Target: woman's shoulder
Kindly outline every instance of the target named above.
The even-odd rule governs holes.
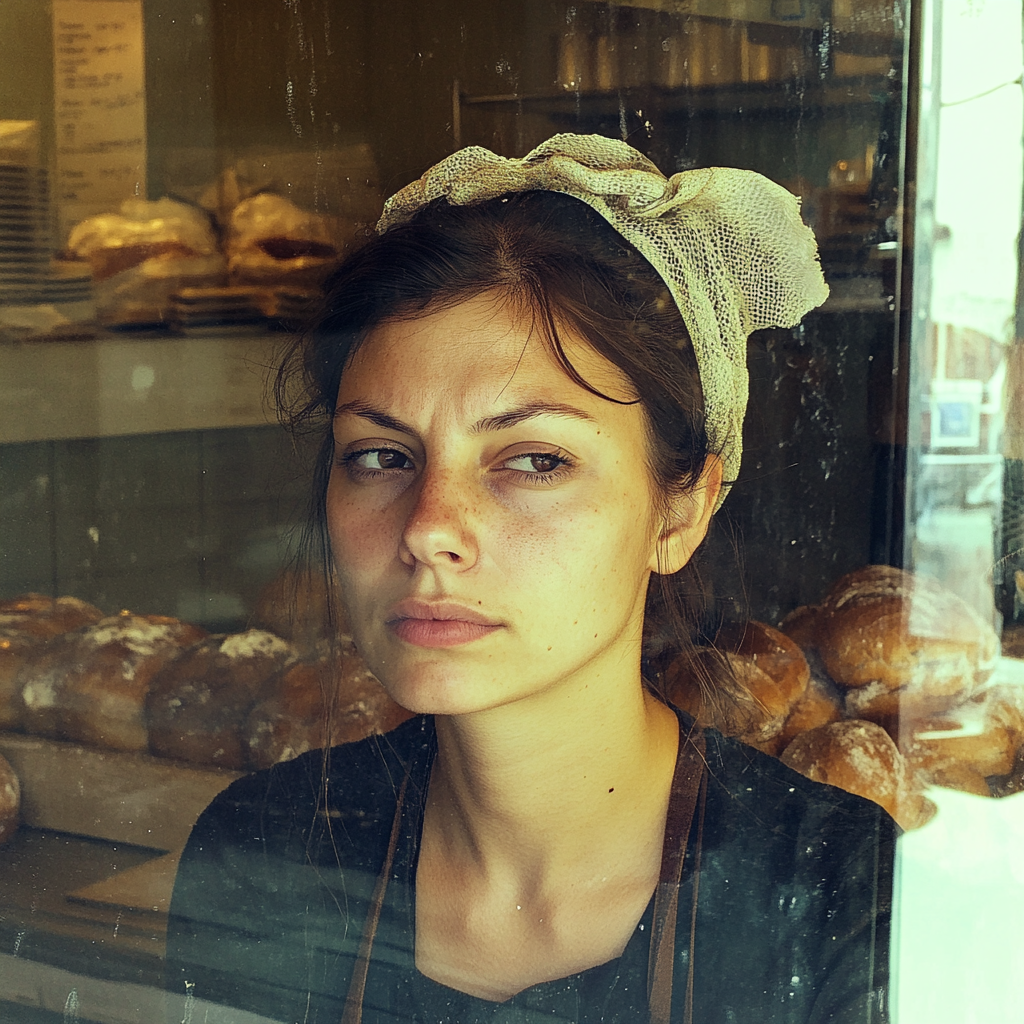
[[[395,805],[397,791],[405,775],[418,764],[427,765],[433,745],[433,720],[427,716],[409,720],[391,732],[326,749],[312,750],[293,759],[242,777],[223,790],[204,811],[193,832],[209,836],[235,833],[251,842],[284,841],[293,836],[307,843],[318,822],[368,827]]]

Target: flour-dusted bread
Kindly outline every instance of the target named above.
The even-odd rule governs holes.
[[[777,630],[758,621],[724,626],[716,639],[716,647],[728,665],[729,677],[714,673],[713,659],[717,656],[706,649],[682,656],[666,672],[666,692],[671,702],[691,714],[701,726],[712,728],[771,753],[777,753],[775,740],[780,735],[794,704],[806,691],[809,679],[808,664],[797,644]]]
[[[839,579],[820,607],[815,632],[817,646],[829,674],[844,690],[847,716],[888,723],[900,716],[921,717],[942,712],[965,701],[987,681],[995,666],[1000,644],[993,628],[961,599],[933,579],[886,566],[869,566]]]
[[[920,783],[888,734],[876,723],[858,720],[845,720],[818,727],[801,734],[782,752],[781,761],[813,781],[825,783],[869,799],[880,805],[905,829],[920,827],[935,814],[935,805],[921,794]]]
[[[16,631],[43,639],[59,635],[100,621],[104,614],[93,605],[70,596],[54,598],[35,593],[26,593],[11,599],[0,600],[0,630]]]
[[[9,840],[17,829],[20,821],[20,801],[21,797],[19,781],[12,767],[4,758],[0,755],[0,845]]]
[[[103,619],[102,611],[89,604],[72,597],[51,598],[37,593],[26,593],[10,599],[0,601],[0,730],[20,729],[22,725],[22,704],[17,698],[17,676],[23,665],[41,653],[47,640]]]
[[[1013,771],[1024,742],[1024,688],[1013,685],[997,685],[985,689],[972,700],[930,718],[901,721],[898,734],[900,748],[911,765],[923,773],[935,784],[990,796],[991,790],[985,779],[994,776],[1009,776]]]
[[[50,641],[45,650],[21,666],[16,681],[25,731],[33,733],[123,751],[143,751],[149,747],[145,718],[145,701],[153,677],[170,661],[207,635],[204,630],[174,618],[124,612]]]
[[[254,767],[266,767],[321,747],[351,742],[389,731],[411,717],[410,713],[395,703],[368,669],[350,641],[338,640],[332,645],[324,645],[320,656],[297,663],[276,679],[264,699],[257,703],[249,715],[246,733],[251,762]]]
[[[297,658],[297,651],[289,642],[265,630],[252,629],[241,633],[210,637],[190,648],[183,656],[166,666],[154,679],[147,700],[147,718],[150,751],[156,755],[241,770],[249,765],[243,732],[249,712],[273,676]]]

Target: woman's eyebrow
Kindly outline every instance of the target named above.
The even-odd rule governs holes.
[[[367,419],[379,427],[413,436],[417,436],[415,429],[409,425],[366,403],[358,400],[339,405],[335,410],[334,415],[335,419],[346,413],[351,413]]]
[[[512,409],[500,414],[479,420],[472,428],[473,433],[490,432],[509,428],[536,416],[545,415],[565,416],[586,421],[593,421],[593,417],[579,408],[563,403],[534,402],[526,404]]]

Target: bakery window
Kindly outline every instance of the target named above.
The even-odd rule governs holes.
[[[727,706],[706,700],[687,661],[663,667],[673,700],[699,720],[809,776],[880,803],[905,830],[898,849],[889,1013],[901,1024],[1002,1024],[1020,1014],[1022,937],[1004,921],[1021,888],[1015,853],[1024,837],[1024,445],[1018,243],[1022,188],[1021,5],[960,0],[776,0],[455,1],[247,4],[237,0],[4,0],[0,23],[0,1020],[126,1024],[191,1013],[163,991],[166,918],[179,855],[199,814],[235,778],[322,747],[391,731],[410,716],[383,691],[329,610],[337,601],[299,559],[320,436],[281,427],[273,373],[295,337],[315,317],[331,272],[372,234],[386,197],[458,148],[475,144],[514,158],[561,131],[627,140],[667,174],[720,165],[755,170],[799,195],[831,295],[796,328],[759,331],[749,339],[750,394],[742,472],[708,541],[712,616],[739,689]]]

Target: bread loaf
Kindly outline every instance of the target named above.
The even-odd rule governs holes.
[[[88,603],[71,597],[52,598],[34,593],[27,593],[11,599],[0,601],[0,730],[21,729],[23,706],[17,696],[16,680],[23,665],[41,652],[46,640],[100,620],[103,616],[101,611]]]
[[[267,631],[252,629],[239,634],[211,637],[193,646],[181,657],[168,665],[154,678],[147,700],[147,720],[150,750],[156,755],[241,770],[249,766],[244,736],[247,715],[272,677],[297,657],[296,649],[285,640]]]
[[[0,845],[10,839],[18,827],[20,816],[20,788],[19,781],[12,767],[4,758],[0,755]]]
[[[254,767],[266,767],[313,749],[354,741],[389,731],[412,715],[393,701],[369,670],[350,642],[341,639],[316,658],[302,661],[283,673],[265,697],[251,710],[246,728],[246,736],[251,762]]]
[[[149,747],[145,718],[145,702],[151,680],[163,666],[207,634],[200,628],[170,617],[134,615],[126,611],[51,641],[44,651],[21,666],[16,681],[25,730],[38,734],[116,750],[143,751]]]
[[[964,702],[990,677],[1000,649],[994,629],[960,598],[929,577],[918,576],[887,566],[870,566],[837,580],[820,608],[815,631],[818,649],[830,676],[844,689],[847,717],[883,722],[902,716],[921,718],[941,712]]]
[[[809,669],[803,654],[791,639],[759,621],[724,626],[716,639],[716,644],[729,669],[729,677],[715,679],[714,653],[703,649],[681,657],[666,672],[666,692],[670,701],[693,716],[702,727],[709,727],[775,754],[774,741],[780,734],[794,703],[805,692],[809,679]]]
[[[935,805],[921,794],[920,785],[889,735],[877,724],[865,721],[848,720],[831,723],[802,733],[783,752],[781,760],[807,778],[834,786],[869,799],[880,805],[905,829],[920,827],[935,814]]]

